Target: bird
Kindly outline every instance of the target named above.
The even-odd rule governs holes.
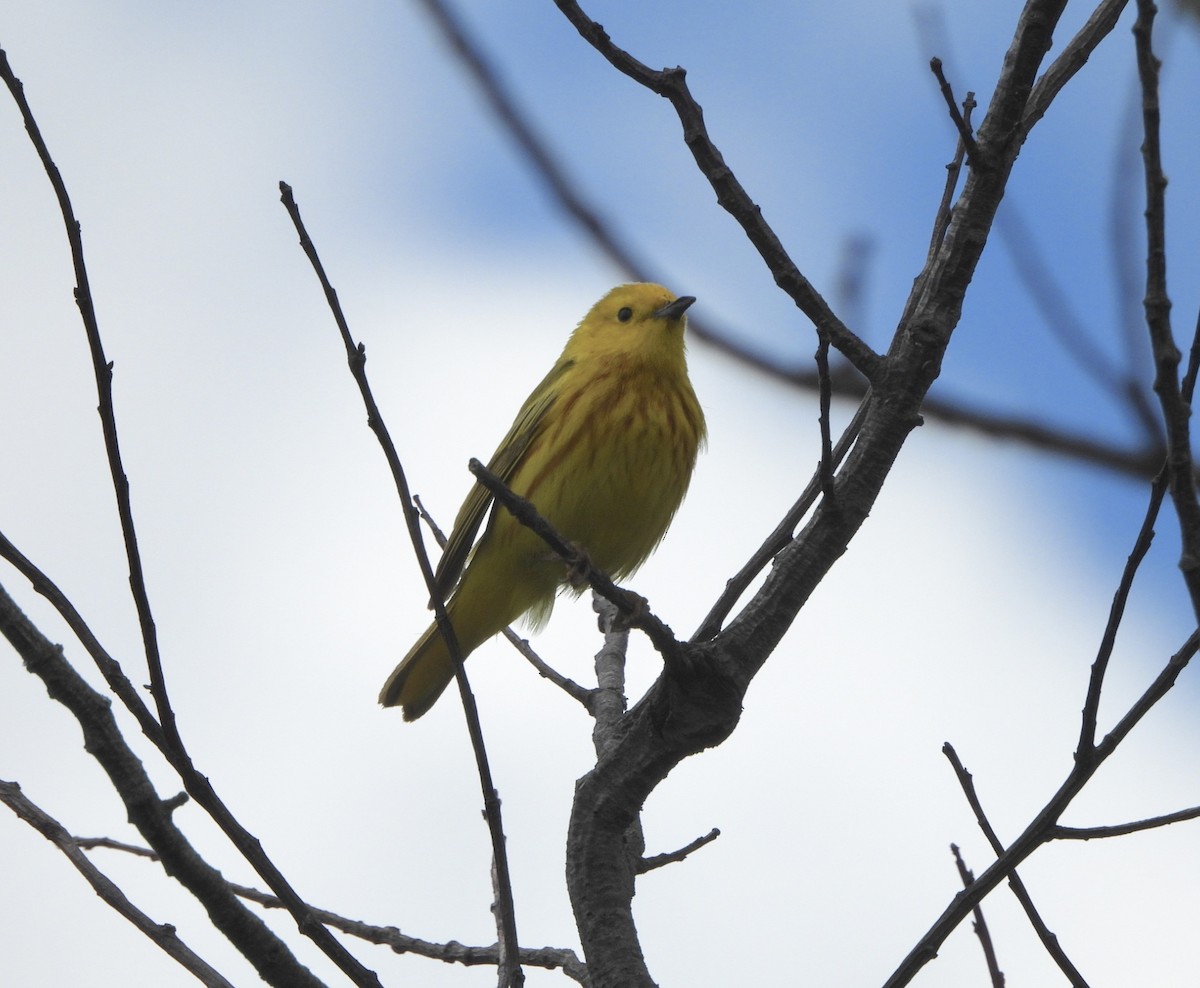
[[[527,499],[563,537],[579,546],[595,566],[617,581],[634,573],[658,546],[685,496],[706,434],[705,418],[688,376],[684,345],[685,314],[696,298],[676,295],[657,283],[617,285],[594,305],[570,335],[557,362],[529,396],[487,465],[515,493]],[[458,513],[435,574],[435,592],[443,598],[463,658],[523,615],[535,630],[545,624],[562,585],[577,594],[583,591],[563,560],[494,500],[489,491],[476,481]],[[435,621],[390,674],[378,697],[384,707],[401,706],[405,721],[417,720],[431,708],[454,677],[454,662]],[[490,507],[482,537],[474,540]]]

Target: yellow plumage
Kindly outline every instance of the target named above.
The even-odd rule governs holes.
[[[488,465],[514,492],[530,500],[562,536],[582,546],[597,566],[619,580],[635,571],[657,547],[685,494],[705,432],[703,415],[687,376],[683,335],[690,297],[677,298],[659,284],[631,284],[614,288],[591,309],[570,337],[558,361],[526,401]],[[437,571],[438,591],[444,594],[458,582],[446,606],[464,657],[525,613],[537,626],[548,618],[557,591],[568,575],[564,562],[500,506],[493,508],[482,537],[472,552],[472,544],[492,500],[486,489],[476,483],[459,512]],[[378,700],[385,706],[402,706],[406,721],[418,718],[432,706],[455,674],[448,650],[435,624],[426,631],[386,681]]]

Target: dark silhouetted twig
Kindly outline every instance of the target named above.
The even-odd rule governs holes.
[[[939,88],[963,146],[968,164],[972,167],[981,167],[980,152],[967,119],[959,109],[951,87],[945,76],[941,57],[935,57],[930,60],[930,68],[939,84]]]
[[[299,236],[301,245],[318,278],[346,349],[348,364],[367,411],[369,426],[375,434],[390,468],[417,559],[434,607],[438,626],[454,662],[456,676],[479,774],[484,802],[484,813],[492,843],[497,901],[496,915],[501,948],[501,982],[504,988],[520,988],[524,981],[520,966],[515,914],[499,796],[492,778],[475,701],[464,669],[461,650],[441,597],[437,591],[433,570],[420,533],[420,522],[396,448],[374,398],[365,370],[365,346],[354,343],[337,296],[303,222],[291,188],[286,182],[279,182],[281,199]]]
[[[669,864],[682,861],[697,850],[717,839],[721,833],[718,828],[714,828],[707,833],[697,838],[678,850],[642,858],[637,870],[640,875]]]
[[[980,904],[973,909],[974,919],[974,928],[982,949],[993,988],[1004,988],[1005,978],[999,966],[990,932]],[[969,887],[974,880],[974,875],[965,863],[959,847],[952,843],[950,847],[964,888]]]
[[[1023,882],[1014,869],[1007,876],[1009,885],[1046,950],[1074,988],[1088,988],[1087,983],[1063,949],[1056,934],[1046,925]],[[979,826],[996,856],[1004,856],[1005,849],[985,813],[974,786],[972,775],[963,765],[952,745],[948,741],[943,747],[943,752],[951,764]],[[1049,839],[1054,827],[1048,827],[1045,839]]]

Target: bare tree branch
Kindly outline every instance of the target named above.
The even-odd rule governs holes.
[[[834,474],[835,470],[830,418],[832,393],[829,356],[829,339],[822,331],[818,330],[818,344],[814,358],[819,381],[818,390],[818,407],[819,445],[820,453],[817,473],[822,493],[827,499],[835,496]]]
[[[935,956],[940,946],[974,906],[1010,875],[1038,848],[1053,838],[1058,819],[1099,768],[1140,720],[1173,686],[1181,672],[1200,649],[1200,630],[1196,630],[1169,660],[1159,674],[1116,726],[1096,748],[1096,758],[1077,762],[1057,791],[1025,829],[974,882],[971,887],[959,894],[916,945],[885,984],[885,988],[898,988],[909,983],[919,970]]]
[[[1046,950],[1074,988],[1089,988],[1076,966],[1065,953],[1055,933],[1049,929],[1036,907],[1024,883],[1014,869],[1007,876],[1009,885]],[[996,856],[1002,856],[1005,849],[985,813],[975,789],[972,775],[963,765],[952,745],[948,741],[943,747],[943,752],[951,764],[979,826]]]
[[[664,277],[640,259],[619,239],[598,208],[587,201],[491,65],[482,48],[445,0],[422,0],[488,102],[566,214],[574,219],[626,276],[639,281],[664,281]],[[921,410],[928,419],[972,430],[993,438],[1005,438],[1134,477],[1152,477],[1160,462],[1156,448],[1132,449],[1016,416],[973,409],[957,400],[941,396],[935,388]],[[791,366],[766,353],[740,344],[728,329],[712,326],[699,315],[689,318],[688,331],[726,355],[777,380],[808,390],[817,391],[822,380],[817,371]],[[1067,48],[1043,81],[1042,99],[1055,94],[1083,64],[1127,0],[1103,5]],[[866,381],[856,371],[832,369],[829,380],[834,395],[857,400],[866,392]],[[941,235],[949,218],[949,197],[956,183],[948,183]]]
[[[76,839],[56,820],[26,797],[17,783],[0,780],[0,799],[18,816],[58,848],[86,880],[100,898],[208,988],[233,988],[232,984],[183,942],[172,925],[155,922],[128,899],[119,887],[92,863],[82,849],[88,843]],[[123,845],[122,849],[135,853],[157,857],[144,849]],[[108,842],[106,846],[117,846],[117,842]]]
[[[648,794],[682,758],[724,740],[738,723],[744,690],[808,599],[866,519],[899,451],[920,420],[919,411],[961,314],[962,301],[984,246],[1008,177],[1026,135],[1018,129],[1036,75],[1066,0],[1029,0],[1021,15],[993,97],[976,137],[982,164],[972,169],[941,248],[915,283],[914,294],[885,358],[865,370],[872,379],[872,393],[858,437],[836,476],[833,496],[822,498],[802,531],[776,557],[774,569],[743,611],[712,641],[681,646],[684,662],[667,663],[658,681],[625,718],[620,740],[578,784],[568,837],[568,885],[591,975],[597,986],[651,985],[630,910],[634,879],[622,857],[622,835]],[[734,212],[750,201],[726,190],[745,195],[707,136],[679,69],[655,74],[618,47],[572,1],[555,0],[580,33],[618,69],[671,100],[684,123],[685,140],[724,204]],[[928,959],[932,941],[928,937],[891,980],[893,985],[906,984]],[[844,352],[837,328],[817,321]],[[757,228],[749,222],[747,233],[754,239]]]
[[[1069,302],[1064,289],[1054,277],[1050,265],[1042,254],[1018,204],[1010,201],[997,213],[997,229],[1014,262],[1017,273],[1043,317],[1047,329],[1083,371],[1111,395],[1127,406],[1150,448],[1161,446],[1161,425],[1147,398],[1138,373],[1139,363],[1129,354],[1119,363],[1109,359],[1093,341]],[[1088,53],[1103,36],[1097,32],[1111,29],[1127,0],[1116,4],[1103,4],[1065,50],[1063,67],[1070,66],[1076,72],[1086,62]],[[949,48],[941,8],[932,6],[916,12],[917,29],[924,39],[924,50],[937,51]],[[1117,208],[1117,202],[1125,206],[1128,201],[1128,184],[1121,184],[1120,195],[1114,198],[1113,216],[1124,219],[1124,211]],[[1113,236],[1114,245],[1118,247],[1134,239],[1127,230]],[[1063,83],[1070,76],[1052,68],[1043,77],[1043,82],[1056,76]],[[948,215],[948,197],[952,187],[948,184],[944,208]],[[1122,265],[1118,264],[1118,274],[1123,275]],[[1127,260],[1122,253],[1118,261]]]
[[[842,323],[796,266],[756,205],[739,182],[708,135],[701,108],[689,92],[683,68],[654,71],[614,44],[599,24],[591,20],[573,0],[555,0],[557,6],[585,40],[622,73],[671,102],[683,127],[684,141],[716,193],[718,202],[742,227],[747,237],[759,252],[780,287],[843,355],[868,379],[872,379],[879,367],[880,356]]]
[[[707,641],[716,636],[725,620],[745,591],[762,570],[794,539],[797,528],[813,507],[823,490],[819,477],[813,477],[796,502],[764,542],[737,574],[726,582],[726,587],[691,638],[692,643]],[[868,409],[866,394],[863,401],[830,454],[830,461],[834,470],[842,463],[858,435]]]
[[[55,192],[66,228],[76,279],[75,297],[85,327],[99,396],[99,407],[107,457],[114,488],[130,573],[130,583],[139,620],[148,667],[151,691],[158,711],[158,729],[152,728],[141,717],[143,730],[156,743],[178,773],[189,794],[202,806],[269,886],[288,904],[298,926],[360,988],[378,988],[378,979],[319,925],[311,922],[306,905],[263,851],[261,845],[236,819],[215,792],[207,777],[195,768],[181,738],[168,697],[134,524],[128,481],[121,462],[112,392],[112,365],[105,356],[91,296],[80,231],[63,178],[50,155],[24,93],[23,86],[10,69],[6,54],[0,49],[0,72],[22,116],[27,132]],[[128,703],[128,692],[120,683],[119,668],[113,663],[103,669],[118,685]],[[259,957],[258,963],[271,963]]]
[[[469,966],[483,965],[496,966],[498,961],[498,946],[468,946],[452,941],[442,943],[429,941],[403,933],[394,926],[381,926],[351,919],[328,910],[314,907],[313,914],[325,925],[367,942],[387,946],[398,954],[411,953],[432,959]],[[587,985],[586,968],[575,952],[567,948],[520,948],[521,964],[554,970],[561,968],[567,976],[582,984]],[[157,861],[158,856],[154,851],[106,838],[69,838],[78,847],[102,847]],[[269,909],[286,909],[278,897],[254,888],[230,882],[229,887],[237,896]],[[4,800],[4,792],[0,787],[0,800]]]
[[[718,828],[714,828],[707,833],[693,840],[683,847],[675,851],[642,858],[638,866],[638,874],[643,874],[669,864],[683,861],[692,853],[718,838],[721,833]]]
[[[502,635],[533,667],[540,675],[586,708],[591,708],[594,691],[583,686],[560,672],[543,660],[527,639],[523,638],[510,627],[503,630]]]
[[[23,86],[13,73],[4,52],[0,49],[0,72],[23,118],[27,132],[55,193],[65,226],[76,279],[75,300],[83,322],[92,361],[99,399],[99,409],[106,452],[116,499],[130,573],[130,584],[140,625],[149,673],[151,692],[157,706],[160,724],[168,744],[182,753],[183,749],[168,697],[133,518],[128,479],[124,471],[119,446],[112,387],[112,365],[105,355],[91,293],[82,244],[81,224],[76,218],[63,178],[52,158],[24,94]]]
[[[1083,709],[1080,736],[1076,751],[1076,759],[1090,759],[1094,753],[1098,711],[1105,675],[1136,574],[1151,546],[1154,536],[1154,528],[1168,484],[1165,467],[1151,486],[1151,493],[1145,517],[1123,571],[1111,607],[1098,652],[1090,673],[1088,690]]]
[[[32,588],[50,602],[94,661],[109,687],[135,717],[144,735],[165,753],[168,747],[164,732],[121,666],[104,648],[87,623],[56,583],[30,560],[4,535],[0,532],[0,557],[6,560],[29,582]]]
[[[1026,136],[1042,117],[1058,94],[1071,78],[1082,69],[1099,43],[1112,32],[1129,0],[1104,0],[1096,8],[1082,27],[1038,80],[1032,91],[1022,116],[1021,129]]]
[[[1122,836],[1167,826],[1200,818],[1200,805],[1158,816],[1122,824],[1082,828],[1061,826],[1054,827],[1051,834],[1053,839],[1076,840],[1088,840]]]
[[[295,957],[276,952],[274,934],[237,897],[289,910],[301,928],[360,986],[380,983],[334,939],[329,929],[445,961],[497,966],[501,986],[522,984],[522,963],[562,969],[572,979],[601,988],[649,988],[652,983],[631,914],[636,876],[693,852],[719,835],[715,830],[673,853],[645,857],[640,812],[646,798],[683,758],[722,742],[737,727],[746,688],[865,521],[912,429],[933,419],[1011,438],[1153,480],[1146,517],[1118,586],[1089,680],[1074,766],[1024,831],[1006,848],[987,819],[970,776],[949,744],[944,748],[996,860],[976,879],[954,848],[964,886],[886,983],[906,986],[974,910],[994,984],[1004,984],[978,907],[1006,877],[1050,954],[1075,988],[1086,984],[1034,907],[1016,869],[1047,842],[1119,836],[1200,817],[1200,806],[1110,827],[1074,828],[1057,822],[1078,794],[1200,650],[1200,629],[1193,633],[1109,732],[1097,743],[1100,696],[1128,597],[1168,491],[1183,533],[1182,569],[1200,619],[1200,509],[1188,422],[1200,354],[1199,319],[1186,374],[1170,326],[1165,253],[1165,181],[1159,151],[1158,63],[1151,48],[1154,0],[1139,0],[1135,36],[1142,95],[1148,250],[1144,307],[1156,372],[1157,413],[1133,378],[1088,341],[1057,293],[1026,271],[1022,278],[1075,361],[1138,417],[1145,448],[1121,447],[1033,421],[972,410],[933,391],[978,261],[997,224],[997,210],[1022,145],[1062,89],[1116,24],[1128,0],[1104,0],[1049,68],[1042,68],[1066,0],[1027,0],[982,124],[972,130],[970,95],[960,114],[938,59],[933,64],[960,138],[929,250],[886,352],[878,354],[850,328],[849,306],[834,312],[798,269],[711,139],[681,68],[654,71],[619,47],[573,0],[555,0],[565,17],[614,67],[672,103],[697,166],[766,262],[777,282],[817,328],[816,368],[791,369],[720,338],[716,343],[775,376],[818,392],[821,460],[798,502],[729,585],[689,643],[680,643],[641,598],[616,586],[475,460],[471,469],[503,504],[595,584],[605,644],[597,658],[598,689],[588,690],[545,665],[511,630],[506,633],[542,674],[588,708],[595,719],[596,766],[579,781],[567,839],[568,885],[589,967],[570,950],[519,950],[499,810],[469,685],[418,529],[425,509],[413,498],[365,376],[365,348],[355,343],[287,185],[280,190],[342,334],[349,364],[392,472],[438,621],[450,645],[475,750],[496,862],[498,943],[490,948],[431,943],[312,908],[299,898],[189,760],[169,702],[116,434],[111,377],[91,304],[77,220],[17,82],[0,51],[0,65],[59,198],[76,268],[76,294],[93,357],[107,450],[158,717],[56,586],[0,534],[0,553],[58,608],[151,741],[161,750],[195,798],[280,896],[221,882],[173,824],[179,797],[161,800],[111,720],[106,698],[88,692],[62,654],[32,628],[0,588],[0,629],[83,726],[88,749],[107,770],[152,852],[105,838],[75,839],[55,822],[33,824],[53,839],[93,883],[104,878],[82,851],[92,845],[155,856],[214,913],[214,921],[272,984],[319,985]],[[643,269],[575,188],[442,0],[423,0],[504,122],[561,202],[631,275],[644,279]],[[648,693],[627,710],[623,666],[630,624],[646,631],[664,656],[663,671]],[[860,398],[853,420],[835,444],[830,422],[833,397]],[[151,935],[160,928],[106,886],[115,906]],[[745,605],[733,612],[769,562],[775,564]],[[14,784],[0,783],[0,801],[23,800]],[[970,168],[956,202],[964,158]]]
[[[616,743],[621,719],[627,711],[626,680],[625,673],[629,634],[629,624],[623,620],[617,605],[592,590],[592,607],[598,618],[598,625],[603,635],[603,644],[593,661],[598,684],[588,709],[594,720],[592,739],[597,757],[601,757]]]
[[[468,946],[455,941],[433,942],[405,934],[393,926],[380,926],[350,919],[324,909],[314,909],[315,913],[324,924],[364,941],[389,947],[397,954],[409,953],[435,960],[467,966],[498,966],[500,958],[498,945],[484,946]],[[566,976],[583,985],[588,985],[586,967],[574,951],[567,948],[519,948],[519,964],[551,970],[561,969]],[[268,908],[283,908],[277,897],[249,887],[231,884],[231,888],[239,896]]]
[[[93,690],[65,659],[62,648],[51,643],[29,621],[9,595],[0,586],[0,630],[24,661],[27,669],[43,681],[52,699],[66,706],[82,727],[85,747],[106,772],[125,805],[129,819],[161,859],[165,870],[201,901],[215,927],[252,963],[265,983],[282,988],[323,988],[323,983],[296,959],[289,947],[231,894],[221,874],[201,857],[171,820],[171,813],[157,793],[139,759],[127,745],[112,714],[110,700]]]
[[[150,849],[104,837],[93,838],[73,837],[72,839],[75,845],[82,850],[103,849],[117,850],[135,856],[143,857],[155,861],[159,860],[158,855]]]

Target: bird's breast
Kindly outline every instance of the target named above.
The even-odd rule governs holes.
[[[555,403],[552,419],[513,480],[513,489],[529,498],[549,522],[566,537],[584,546],[596,564],[618,578],[636,570],[659,542],[685,494],[703,435],[703,419],[685,375],[680,383],[676,376],[611,368],[581,386],[564,392]]]

